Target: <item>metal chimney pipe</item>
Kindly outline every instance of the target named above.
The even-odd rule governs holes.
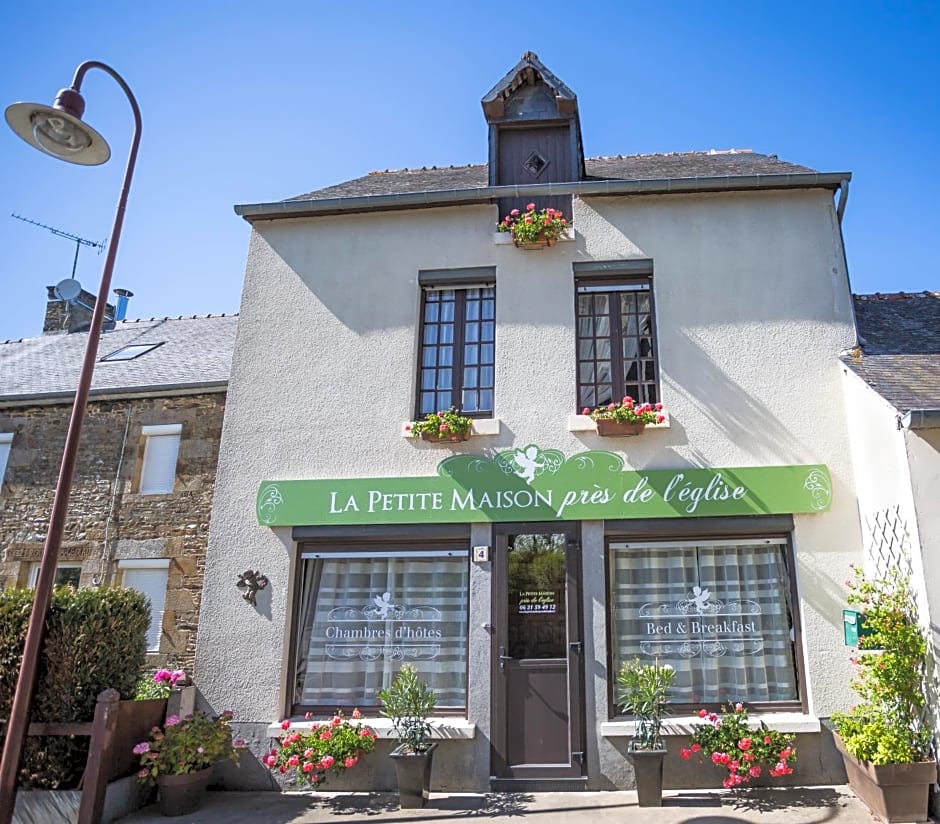
[[[128,289],[117,288],[112,291],[117,295],[116,306],[114,314],[114,321],[120,321],[125,320],[129,299],[135,294]]]

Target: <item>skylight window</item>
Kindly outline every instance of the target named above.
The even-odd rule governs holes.
[[[125,361],[135,359],[145,354],[162,345],[164,342],[157,343],[135,344],[125,346],[101,358],[99,362]]]

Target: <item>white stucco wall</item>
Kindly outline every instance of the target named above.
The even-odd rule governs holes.
[[[571,454],[594,448],[620,452],[629,468],[722,467],[811,463],[827,463],[833,478],[833,507],[827,514],[796,517],[795,542],[811,709],[823,716],[849,703],[849,669],[840,634],[847,564],[859,560],[860,539],[837,354],[854,343],[851,309],[839,233],[829,192],[809,191],[581,200],[574,203],[575,240],[535,253],[494,242],[495,206],[474,206],[256,223],[251,241],[224,428],[203,595],[196,677],[209,703],[234,709],[236,719],[266,725],[283,712],[285,627],[292,550],[289,530],[258,527],[253,502],[261,480],[430,475],[449,449],[401,438],[401,423],[413,414],[419,305],[418,270],[495,265],[497,271],[496,416],[502,423],[499,436],[472,439],[462,450],[489,452],[532,442]],[[670,414],[670,428],[650,430],[626,443],[566,428],[576,398],[573,261],[652,258],[663,400]],[[247,567],[261,570],[271,580],[254,610],[240,599],[234,580]],[[471,706],[489,705],[489,669],[470,670]],[[607,662],[605,644],[597,644],[597,660],[586,662],[586,687]],[[585,564],[585,592],[602,587],[602,564]],[[471,600],[471,635],[489,618]]]

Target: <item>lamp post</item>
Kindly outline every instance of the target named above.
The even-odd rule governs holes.
[[[8,824],[12,819],[15,802],[19,764],[28,726],[45,621],[51,600],[84,417],[95,364],[110,284],[141,133],[141,116],[135,97],[122,77],[105,63],[87,61],[78,65],[70,88],[60,90],[52,106],[27,103],[13,104],[6,109],[5,119],[18,136],[39,150],[65,161],[82,165],[100,165],[110,158],[110,150],[105,140],[81,120],[86,105],[80,91],[85,74],[92,69],[102,70],[114,79],[126,95],[134,116],[134,131],[92,319],[66,437],[14,698],[7,725],[0,772],[0,824]]]

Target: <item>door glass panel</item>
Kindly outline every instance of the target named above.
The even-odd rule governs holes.
[[[511,536],[508,549],[508,656],[518,659],[561,659],[567,657],[566,638],[566,579],[565,560],[566,540],[564,534],[526,534]]]

